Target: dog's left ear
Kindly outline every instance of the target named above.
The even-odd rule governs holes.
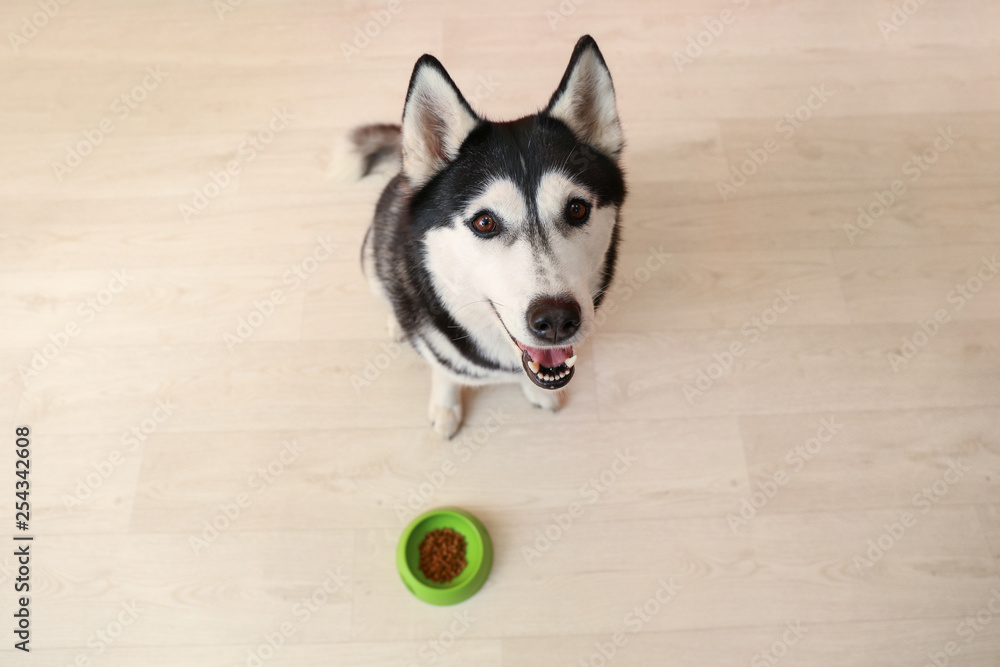
[[[402,119],[402,140],[403,172],[414,189],[421,187],[456,157],[464,140],[481,121],[477,117],[439,61],[431,55],[424,55],[417,62],[411,77]]]
[[[566,71],[558,88],[552,97],[546,110],[549,115],[562,121],[582,140],[592,145],[613,158],[617,158],[623,148],[623,137],[618,118],[612,79],[603,57],[594,39],[586,34],[577,43]]]

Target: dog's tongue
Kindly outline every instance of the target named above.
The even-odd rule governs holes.
[[[573,355],[573,350],[572,346],[548,348],[535,348],[524,346],[523,349],[528,352],[532,360],[547,368],[553,369],[558,367]]]

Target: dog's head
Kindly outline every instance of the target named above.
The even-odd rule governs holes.
[[[417,61],[409,86],[402,124],[403,173],[412,188],[412,218],[423,234],[423,261],[438,297],[458,323],[472,332],[487,354],[503,361],[519,358],[526,374],[537,385],[551,390],[567,385],[574,371],[574,347],[593,330],[595,312],[614,272],[619,210],[625,197],[625,184],[617,161],[623,145],[611,76],[595,41],[589,35],[579,39],[563,78],[544,111],[512,122],[489,122],[474,112],[439,62],[429,55]]]

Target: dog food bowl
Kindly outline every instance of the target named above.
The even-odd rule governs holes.
[[[489,534],[485,527],[475,516],[459,508],[446,507],[431,510],[415,518],[404,531],[399,541],[397,551],[397,568],[406,587],[418,598],[428,603],[438,605],[453,605],[466,600],[479,591],[489,576],[492,567],[493,549]],[[460,574],[448,582],[438,583],[426,578],[419,568],[419,546],[428,532],[449,527],[464,537],[466,544],[466,565]]]

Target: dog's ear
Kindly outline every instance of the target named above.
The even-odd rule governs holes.
[[[583,141],[590,144],[613,158],[617,158],[623,146],[623,137],[617,113],[612,78],[597,44],[591,36],[585,34],[577,43],[566,71],[546,110],[549,115],[562,121]]]
[[[462,143],[480,121],[438,60],[431,55],[424,55],[417,62],[412,73],[403,114],[402,137],[403,172],[414,189],[419,188],[455,158]]]

